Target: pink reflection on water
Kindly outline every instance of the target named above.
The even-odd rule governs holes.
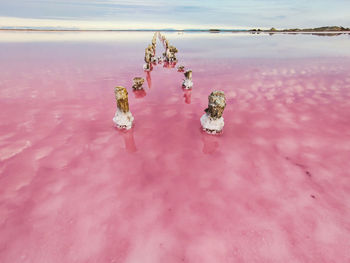
[[[134,128],[133,126],[130,130],[126,130],[118,129],[116,126],[115,128],[116,132],[120,134],[120,135],[123,139],[124,143],[124,147],[127,152],[132,153],[137,152],[137,149],[134,137]]]
[[[349,262],[350,197],[349,160],[350,152],[350,60],[334,57],[319,58],[301,57],[291,59],[243,58],[217,59],[216,55],[192,58],[193,47],[182,47],[186,61],[196,73],[193,78],[195,84],[188,105],[180,86],[184,75],[172,69],[155,66],[152,72],[152,87],[143,99],[138,99],[129,91],[130,109],[136,120],[132,130],[125,132],[114,129],[112,120],[116,107],[112,88],[117,85],[128,87],[134,75],[142,72],[143,41],[135,46],[128,43],[98,44],[84,43],[63,45],[42,43],[8,45],[1,55],[0,104],[0,262],[260,262]],[[199,119],[207,105],[209,93],[215,89],[224,90],[227,98],[224,132],[219,136],[211,136],[201,132]],[[115,57],[117,49],[121,54]]]
[[[133,95],[134,93],[135,98],[140,99],[140,98],[144,98],[147,94],[144,89],[140,89],[142,90],[133,90]]]
[[[148,87],[150,90],[152,88],[152,84],[151,73],[150,72],[146,72],[146,79]]]
[[[170,69],[175,68],[176,64],[176,62],[165,62],[167,61],[163,62],[163,67],[166,68]]]
[[[187,104],[191,104],[191,99],[192,89],[188,90],[190,89],[186,89],[182,87],[184,99],[185,99],[185,103]]]
[[[208,134],[204,131],[201,131],[203,144],[203,148],[202,152],[205,154],[211,154],[216,152],[219,147],[220,143],[220,135],[212,135]]]

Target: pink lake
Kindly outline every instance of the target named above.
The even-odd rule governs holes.
[[[86,262],[166,263],[179,262],[201,263],[226,262],[350,262],[350,35],[328,36],[313,35],[205,33],[163,33],[178,50],[179,63],[193,70],[194,90],[185,92],[181,88],[183,74],[158,64],[149,75],[142,71],[144,50],[151,41],[154,32],[64,33],[0,32],[0,263],[31,262],[39,263]],[[207,106],[208,95],[214,90],[224,90],[227,101],[224,132],[218,136],[207,135],[201,131],[199,120]],[[116,108],[113,88],[118,85],[125,86],[129,92],[130,109],[135,119],[134,126],[128,133],[115,129],[112,121]],[[132,79],[135,75],[147,78],[144,93],[132,93]],[[162,44],[158,42],[157,57],[163,52]]]

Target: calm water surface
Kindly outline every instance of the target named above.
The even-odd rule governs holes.
[[[151,41],[153,33],[44,33],[0,32],[0,262],[142,262],[146,263],[163,262],[350,262],[350,36],[346,34],[334,37],[309,35],[271,35],[188,33],[165,33],[171,43],[179,49],[179,63],[193,70],[194,90],[184,92],[181,87],[183,74],[159,64],[148,75],[142,71],[144,49]],[[201,132],[199,119],[207,105],[207,96],[214,90],[225,90],[227,101],[224,133],[218,137]],[[116,109],[113,88],[118,85],[125,86],[129,92],[130,109],[135,118],[133,130],[125,132],[114,129],[112,119]],[[134,76],[142,76],[146,79],[144,92],[134,93],[131,88]],[[158,42],[157,57],[163,52],[163,46]]]

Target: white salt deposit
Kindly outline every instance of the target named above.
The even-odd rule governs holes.
[[[145,71],[150,71],[150,68],[147,63],[143,65],[144,72]]]
[[[126,113],[123,112],[118,109],[117,110],[113,119],[113,121],[117,126],[119,128],[123,129],[123,128],[127,129],[127,130],[131,128],[133,123],[134,118],[131,113],[130,111]]]
[[[214,119],[209,116],[209,115],[205,113],[200,119],[201,124],[203,129],[204,130],[209,133],[213,134],[220,133],[222,130],[224,126],[224,118],[222,117],[218,119]]]
[[[184,80],[182,85],[187,89],[192,89],[193,85],[193,84],[192,80],[188,79],[186,79]]]

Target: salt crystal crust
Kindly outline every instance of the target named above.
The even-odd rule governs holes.
[[[185,79],[183,80],[183,84],[182,84],[185,89],[191,89],[193,87],[192,76],[192,70],[188,70],[184,72]]]
[[[116,125],[118,128],[123,129],[127,129],[127,130],[131,129],[131,128],[133,124],[134,118],[130,111],[125,113],[118,109],[117,110],[113,119],[113,121]]]
[[[226,106],[226,100],[225,95],[223,91],[214,91],[209,95],[208,100],[208,108],[204,110],[206,113],[200,119],[203,130],[211,134],[215,134],[221,132],[224,126],[223,112]]]
[[[192,89],[193,85],[193,83],[191,79],[185,79],[184,81],[183,79],[183,84],[182,84],[185,89]]]
[[[216,119],[211,118],[206,112],[200,119],[200,120],[203,130],[211,134],[216,134],[221,132],[224,126],[224,119],[223,117]]]

